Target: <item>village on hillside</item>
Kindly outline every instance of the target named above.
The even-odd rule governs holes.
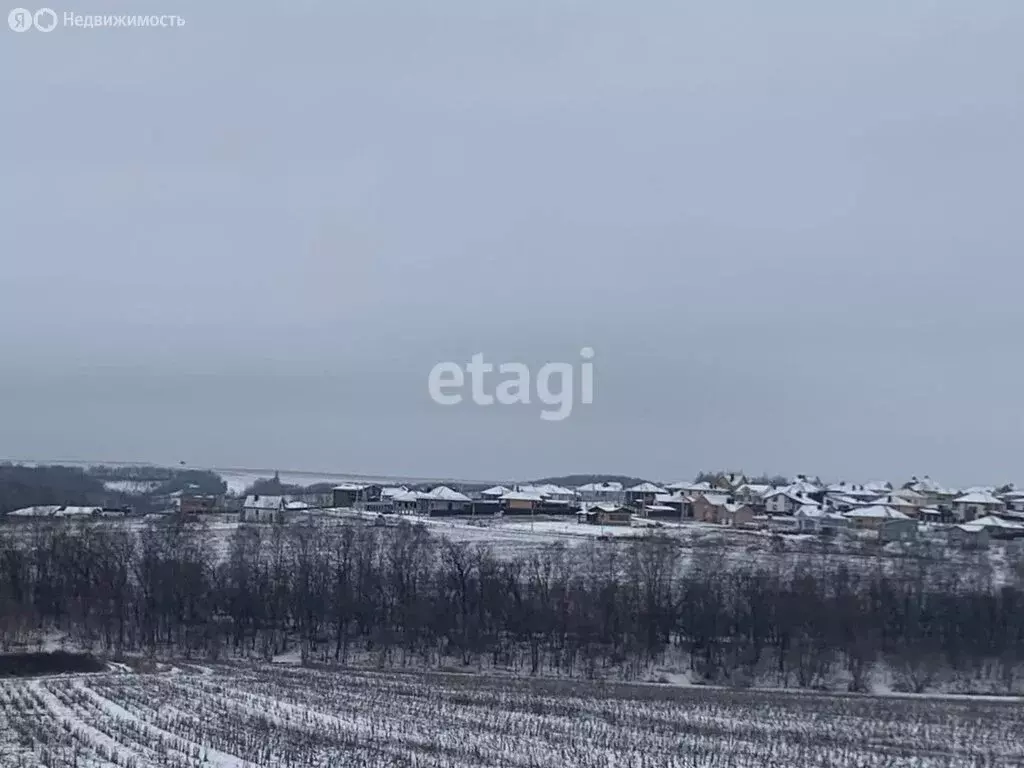
[[[164,498],[165,511],[145,516],[153,521],[174,513],[185,516],[230,515],[245,524],[282,524],[347,510],[412,518],[462,517],[479,519],[509,517],[573,520],[582,525],[629,526],[699,523],[742,529],[829,536],[869,532],[883,542],[914,540],[923,532],[943,534],[949,542],[965,548],[986,548],[991,539],[1024,539],[1024,491],[1011,486],[950,489],[925,476],[894,486],[891,482],[829,483],[802,474],[785,483],[751,482],[742,472],[725,472],[696,481],[659,484],[645,481],[630,485],[608,479],[570,487],[554,483],[497,485],[489,487],[454,484],[407,486],[348,482],[298,493],[278,494],[208,494],[185,488]],[[7,519],[63,519],[131,516],[131,508],[47,505],[9,511]]]

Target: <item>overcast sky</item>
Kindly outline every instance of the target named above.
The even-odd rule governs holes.
[[[715,468],[852,480],[899,479],[926,473],[948,485],[1024,481],[1024,140],[1024,5],[1017,0],[826,3],[540,1],[102,2],[53,9],[78,13],[177,13],[187,21],[180,29],[0,30],[0,457],[177,462],[199,465],[512,479],[573,472],[621,472],[670,481]],[[426,380],[433,364],[481,353],[491,362],[574,363],[585,345],[594,348],[594,401],[559,422],[541,420],[540,405],[444,407],[431,401]]]

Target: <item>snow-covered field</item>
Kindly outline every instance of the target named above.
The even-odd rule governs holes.
[[[288,667],[183,666],[160,673],[134,674],[127,671],[0,682],[0,763],[9,768],[216,767],[457,766],[461,768],[508,767],[715,766],[753,768],[785,767],[1018,765],[1024,758],[1024,710],[1018,702],[924,698],[883,698],[649,686],[614,686],[579,682],[513,680],[460,675],[325,671]]]
[[[107,491],[138,495],[142,495],[151,493],[161,485],[161,481],[149,480],[115,480],[104,482],[104,487]]]
[[[235,495],[241,495],[258,480],[267,480],[273,478],[274,472],[235,470],[216,470],[226,484],[228,492]],[[278,477],[282,483],[288,485],[308,486],[322,483],[339,484],[343,480],[338,476],[309,473],[295,473],[281,472]]]

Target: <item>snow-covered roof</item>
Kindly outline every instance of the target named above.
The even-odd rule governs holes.
[[[285,501],[283,496],[275,495],[248,495],[245,500],[244,504],[244,508],[249,509],[258,509],[269,510],[280,509],[285,506]]]
[[[795,493],[802,495],[806,495],[812,493],[822,490],[816,484],[804,479],[798,478],[793,481],[787,487]]]
[[[876,504],[847,511],[843,515],[848,518],[861,519],[883,519],[908,520],[912,519],[907,515],[889,506],[880,504]]]
[[[682,481],[666,485],[666,490],[674,490],[692,492],[706,491],[711,489],[710,483],[706,481],[697,482],[687,481]]]
[[[610,503],[598,503],[589,508],[588,512],[595,510],[609,512],[627,511],[628,508],[618,504]]]
[[[834,505],[842,505],[854,507],[863,506],[867,506],[871,503],[862,498],[853,497],[845,495],[835,494],[829,494],[828,497],[829,501]]]
[[[546,491],[552,494],[575,496],[575,490],[567,487],[551,484],[546,485]]]
[[[910,488],[902,488],[891,491],[891,495],[897,497],[910,501],[914,501],[917,502],[926,499],[925,495]]]
[[[102,507],[85,506],[39,505],[11,511],[7,516],[22,517],[57,517],[90,516],[94,514],[98,514],[102,511]]]
[[[948,492],[942,486],[927,475],[921,478],[913,478],[909,486],[913,490],[924,493],[936,494],[940,494]]]
[[[675,512],[679,511],[670,506],[660,505],[656,504],[654,505],[650,505],[646,508],[648,511],[669,512]]]
[[[22,508],[8,512],[7,515],[13,517],[32,517],[49,516],[53,514],[59,506],[55,505],[41,505]]]
[[[1013,521],[1006,520],[995,516],[987,516],[971,521],[972,525],[988,528],[994,528],[1006,530],[1024,531],[1024,524]]]
[[[794,515],[802,517],[820,517],[824,515],[824,510],[819,505],[813,504],[802,504],[794,513]]]
[[[591,483],[580,486],[576,489],[579,491],[586,492],[620,492],[624,489],[620,482],[604,482],[602,483]]]
[[[525,485],[519,486],[519,490],[526,493],[536,494],[542,496],[574,496],[576,492],[571,489],[562,486],[550,484],[530,485]]]
[[[394,494],[391,498],[393,502],[416,502],[424,495],[418,492],[406,490],[406,491]]]
[[[652,493],[656,494],[665,492],[665,489],[649,482],[643,482],[627,489],[628,492],[639,493]]]
[[[968,533],[976,534],[986,530],[985,526],[978,525],[975,523],[967,523],[963,524],[958,524],[952,527]]]
[[[309,506],[306,502],[300,501],[291,501],[286,503],[286,508],[290,510],[304,510],[309,508]]]
[[[807,498],[799,489],[791,485],[786,487],[773,489],[764,494],[762,498],[766,500],[772,498],[783,495],[800,504],[815,503],[812,499]]]
[[[655,494],[655,502],[660,504],[669,503],[679,503],[684,501],[684,497],[680,494],[667,493]]]
[[[889,493],[888,489],[877,490],[868,488],[864,485],[844,483],[842,482],[828,486],[827,492],[831,494],[840,494],[852,498],[875,498],[881,495]]]
[[[540,494],[521,491],[510,491],[499,497],[504,501],[520,501],[539,502],[543,500]]]
[[[382,498],[392,498],[401,493],[406,493],[409,489],[404,486],[397,487],[388,487],[382,488],[381,493]]]
[[[469,497],[446,486],[438,486],[422,496],[421,498],[437,500],[466,502],[471,501]]]
[[[772,486],[765,484],[759,484],[745,483],[738,487],[736,492],[747,492],[753,495],[761,496],[769,492],[772,488]]]
[[[990,492],[982,490],[975,490],[967,493],[954,499],[954,503],[983,505],[992,506],[1002,506],[1003,502],[993,496]]]
[[[360,491],[368,487],[364,484],[354,483],[343,483],[334,487],[332,490],[349,491]]]
[[[90,516],[94,514],[98,514],[102,512],[102,507],[84,506],[59,506],[52,515],[59,517]]]
[[[500,497],[510,492],[512,490],[504,486],[498,485],[481,491],[481,495],[486,496]]]
[[[703,495],[703,498],[709,503],[715,506],[723,506],[727,504],[729,500],[729,496],[724,494],[718,494],[708,493]]]
[[[898,508],[911,508],[917,506],[909,500],[894,493],[892,493],[878,499],[876,503]]]
[[[818,519],[845,519],[843,514],[814,505],[802,505],[794,514],[798,517]]]

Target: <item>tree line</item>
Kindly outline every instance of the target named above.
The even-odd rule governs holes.
[[[898,570],[764,566],[732,562],[719,555],[691,556],[668,537],[655,537],[628,543],[597,542],[570,548],[554,545],[526,556],[500,557],[490,549],[433,537],[420,526],[242,526],[220,541],[202,526],[179,521],[137,529],[96,524],[9,526],[0,535],[0,641],[7,650],[45,631],[59,631],[93,652],[252,658],[295,652],[309,662],[496,666],[532,674],[637,676],[669,659],[684,659],[694,680],[733,685],[765,683],[816,688],[840,677],[851,690],[865,690],[873,666],[884,661],[908,690],[925,691],[950,670],[994,676],[1009,690],[1018,685],[1024,636],[1024,595],[1019,585],[994,587],[987,577],[966,578],[953,570],[910,560]]]
[[[189,490],[199,493],[220,494],[226,492],[226,485],[218,474],[204,470],[174,469],[151,467],[81,467],[56,465],[30,466],[0,462],[0,516],[21,508],[50,505],[132,507],[141,512],[155,511],[166,507],[157,499],[181,490]],[[129,493],[107,489],[105,482],[118,480],[150,480],[156,483],[153,489],[145,494]]]

